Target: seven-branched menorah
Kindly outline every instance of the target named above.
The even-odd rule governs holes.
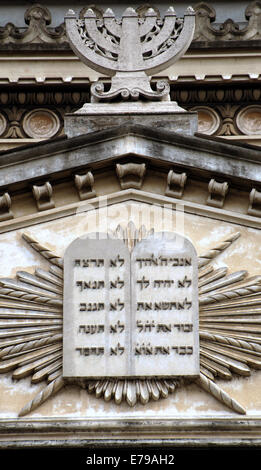
[[[91,95],[92,101],[98,101],[102,99],[112,99],[118,97],[125,99],[137,100],[140,96],[152,100],[169,100],[169,86],[166,80],[158,80],[155,85],[156,89],[151,88],[150,79],[151,75],[160,72],[174,63],[186,52],[193,38],[195,21],[195,14],[191,6],[185,11],[184,19],[177,18],[173,6],[168,9],[163,20],[158,17],[154,9],[149,8],[143,18],[139,17],[135,10],[129,7],[124,12],[121,19],[116,19],[112,9],[107,9],[102,18],[98,18],[92,9],[87,10],[83,19],[78,19],[73,11],[69,10],[65,18],[67,34],[72,48],[78,57],[91,68],[101,73],[112,77],[110,90],[105,91],[103,82],[95,82],[91,88]]]

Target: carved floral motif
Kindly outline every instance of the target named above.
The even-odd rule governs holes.
[[[194,7],[196,14],[196,26],[193,42],[204,41],[251,40],[260,39],[261,23],[261,1],[253,1],[245,9],[245,22],[242,26],[230,19],[221,24],[215,23],[216,15],[216,11],[211,5],[206,2],[199,2]],[[12,43],[19,44],[40,43],[59,44],[68,43],[65,31],[65,27],[64,23],[54,27],[50,26],[52,18],[50,10],[46,7],[40,4],[34,4],[26,10],[24,17],[26,26],[22,28],[15,26],[12,22],[0,27],[0,44],[7,44]],[[156,13],[158,20],[160,16],[159,11],[155,5],[145,4],[137,8],[137,12],[142,21],[148,10],[152,7]],[[94,11],[98,18],[102,18],[103,11],[95,5],[91,5],[92,10]],[[82,20],[87,9],[83,7],[79,16]]]

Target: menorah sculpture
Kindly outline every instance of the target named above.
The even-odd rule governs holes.
[[[93,69],[112,78],[110,90],[105,91],[104,83],[96,82],[91,87],[91,98],[92,102],[119,97],[126,99],[137,100],[141,97],[151,100],[159,100],[170,101],[168,81],[158,80],[155,85],[155,89],[151,88],[150,80],[152,75],[165,69],[174,63],[186,52],[193,38],[195,23],[195,11],[190,7],[186,10],[184,18],[177,18],[173,6],[168,9],[163,20],[158,18],[154,9],[149,8],[143,18],[139,17],[136,11],[129,7],[124,12],[121,19],[116,19],[112,9],[107,9],[102,18],[98,18],[92,9],[87,9],[83,19],[77,19],[76,14],[70,9],[65,17],[66,29],[70,44],[76,55],[86,64]]]

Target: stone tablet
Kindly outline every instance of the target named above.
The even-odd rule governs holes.
[[[99,238],[87,238],[75,240],[66,251],[64,259],[64,348],[63,376],[69,378],[134,377],[150,377],[197,376],[199,372],[198,307],[197,288],[197,257],[193,245],[185,238],[173,233],[161,233],[138,242],[131,254],[122,240]]]

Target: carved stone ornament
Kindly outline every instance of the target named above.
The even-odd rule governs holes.
[[[237,115],[236,119],[236,123],[238,128],[243,134],[250,135],[260,135],[261,133],[261,106],[255,105],[249,105],[251,106],[244,107]]]
[[[257,189],[253,188],[250,193],[249,200],[248,214],[258,217],[261,217],[261,192],[256,190]]]
[[[140,189],[142,186],[146,170],[146,163],[134,163],[130,162],[125,164],[116,164],[116,172],[120,182],[121,189],[125,189],[132,188]]]
[[[215,24],[216,14],[215,10],[212,5],[205,2],[199,2],[194,6],[197,17],[194,39],[194,41],[214,41],[249,40],[260,39],[261,13],[261,1],[253,1],[245,8],[245,17],[247,21],[242,25],[235,22],[231,19],[227,19],[224,23],[219,24]]]
[[[96,196],[96,192],[93,189],[94,182],[94,178],[92,173],[93,172],[89,171],[87,173],[80,175],[76,174],[74,178],[75,185],[78,191],[79,196],[80,200],[85,200]]]
[[[34,185],[32,189],[33,195],[35,199],[38,210],[41,211],[48,210],[54,208],[55,206],[54,202],[52,198],[53,190],[52,186],[49,181],[42,185]]]
[[[12,212],[11,209],[11,199],[10,195],[6,192],[0,198],[0,221],[8,220],[13,218],[14,217]]]
[[[74,383],[106,401],[112,400],[118,405],[125,401],[132,407],[138,402],[145,405],[151,400],[166,398],[178,388],[193,382],[237,413],[245,414],[244,408],[218,385],[218,380],[232,380],[236,376],[250,376],[252,370],[261,369],[261,276],[248,276],[247,271],[228,273],[228,268],[214,268],[213,260],[239,238],[240,232],[229,236],[217,246],[197,257],[199,322],[197,330],[197,303],[192,307],[194,296],[195,281],[187,275],[176,280],[177,285],[170,283],[174,278],[165,276],[166,290],[181,291],[172,312],[177,316],[179,311],[188,312],[189,321],[159,321],[165,299],[158,300],[157,310],[151,310],[153,299],[146,297],[146,275],[151,272],[156,273],[157,264],[167,262],[152,255],[153,230],[147,231],[143,225],[139,230],[130,222],[125,229],[120,226],[103,241],[114,244],[119,239],[125,259],[136,256],[134,280],[139,280],[142,287],[135,290],[134,295],[144,296],[138,300],[140,317],[136,319],[131,315],[119,315],[121,307],[118,294],[112,302],[111,316],[115,314],[115,321],[109,323],[89,322],[86,315],[96,318],[93,304],[103,304],[102,295],[102,280],[92,279],[85,285],[80,275],[93,263],[92,273],[105,269],[101,262],[107,257],[116,253],[93,251],[88,259],[76,256],[71,258],[72,250],[67,253],[66,263],[73,261],[75,277],[70,288],[76,296],[89,296],[89,302],[82,300],[82,311],[77,313],[83,315],[78,326],[79,342],[77,354],[83,363],[94,364],[105,345],[97,337],[102,337],[105,326],[111,330],[114,343],[110,345],[113,361],[121,357],[122,351],[120,336],[124,326],[134,336],[132,343],[137,350],[137,359],[142,357],[147,364],[152,363],[148,358],[160,357],[159,368],[154,358],[154,374],[146,368],[142,370],[142,377],[136,377],[132,367],[130,378],[123,375],[130,365],[128,358],[120,375],[110,370],[109,377],[96,368],[93,373],[97,378],[74,378]],[[65,295],[68,301],[68,288],[63,294],[64,269],[67,283],[72,269],[66,270],[63,258],[41,244],[28,233],[23,233],[23,239],[50,264],[49,270],[37,268],[33,274],[23,271],[18,271],[15,278],[0,278],[0,316],[1,320],[0,353],[0,373],[11,373],[15,381],[31,376],[32,383],[46,382],[44,388],[19,412],[20,417],[33,411],[67,384],[67,380],[63,374],[64,349],[67,342],[63,315]],[[181,373],[176,374],[175,364],[182,364],[183,359],[191,368],[190,357],[199,362],[199,371],[195,368],[191,376]],[[160,331],[163,336],[180,337],[185,344],[174,344],[170,351],[167,344],[159,345],[153,339]],[[124,272],[127,285],[123,287],[121,276],[106,278],[111,291],[130,288],[129,275]],[[171,261],[189,275],[190,256],[185,260],[177,256]],[[112,267],[122,263],[122,256],[111,256]],[[163,366],[166,357],[170,373],[165,374]],[[82,374],[74,368],[68,371],[74,375]],[[91,242],[91,238],[82,237],[79,242]],[[100,305],[99,318],[104,313]],[[153,340],[153,344],[148,345],[148,338]],[[199,351],[197,352],[197,336],[199,340]],[[137,278],[140,268],[143,274]],[[83,375],[88,374],[86,366]],[[94,347],[94,336],[97,340]]]
[[[174,172],[174,170],[170,170],[167,177],[167,186],[165,191],[165,195],[177,198],[181,198],[183,194],[185,186],[187,179],[187,175],[185,172],[181,173]]]
[[[13,43],[17,44],[36,43],[44,43],[55,44],[67,42],[64,23],[54,28],[49,26],[52,20],[50,11],[44,6],[34,2],[25,12],[24,18],[25,22],[28,27],[24,28],[20,28],[11,23],[7,23],[4,27],[0,27],[0,43],[3,44]]]
[[[212,206],[221,208],[224,204],[226,195],[228,191],[229,187],[228,183],[226,182],[220,183],[215,180],[216,179],[211,179],[208,186],[209,194],[209,195],[207,199],[207,204]]]
[[[221,122],[221,121],[216,111],[208,107],[204,106],[197,106],[190,108],[191,111],[195,111],[198,112],[198,132],[210,135],[214,134],[219,129]]]
[[[141,96],[150,100],[169,100],[169,86],[166,81],[160,80],[156,82],[156,90],[151,89],[150,76],[163,70],[175,63],[187,50],[193,38],[195,21],[195,14],[191,6],[187,9],[183,19],[177,18],[174,10],[171,6],[167,11],[163,20],[159,19],[155,10],[150,7],[141,19],[134,9],[129,7],[124,12],[121,19],[116,19],[112,10],[108,8],[100,19],[91,8],[86,10],[83,19],[77,19],[76,14],[70,9],[65,17],[67,35],[72,48],[76,55],[87,65],[98,72],[112,77],[110,90],[106,91],[103,82],[94,83],[91,88],[91,95],[92,101],[104,99],[112,99],[118,97],[125,99],[137,100]]]
[[[208,41],[223,41],[240,40],[244,41],[260,39],[261,15],[261,1],[252,1],[245,9],[245,21],[238,23],[230,19],[226,19],[223,23],[216,23],[216,12],[212,5],[207,2],[199,2],[193,5],[196,13],[195,22],[195,32],[193,42]],[[22,44],[39,44],[67,45],[68,41],[66,34],[64,23],[51,27],[52,18],[50,10],[45,6],[40,4],[34,3],[25,12],[24,18],[26,26],[22,27],[9,22],[4,26],[0,26],[0,44]],[[146,4],[140,6],[136,10],[141,20],[145,18],[150,6]],[[98,19],[103,20],[103,10],[95,6],[91,6]],[[83,8],[79,14],[79,19],[84,20],[84,15],[89,8]],[[153,7],[159,21],[160,19],[160,13],[157,7]]]
[[[42,138],[47,139],[53,137],[59,131],[60,127],[60,121],[58,117],[55,113],[50,110],[42,108],[44,109],[35,109],[25,114],[23,121],[23,128],[25,132],[29,137],[36,138]]]

